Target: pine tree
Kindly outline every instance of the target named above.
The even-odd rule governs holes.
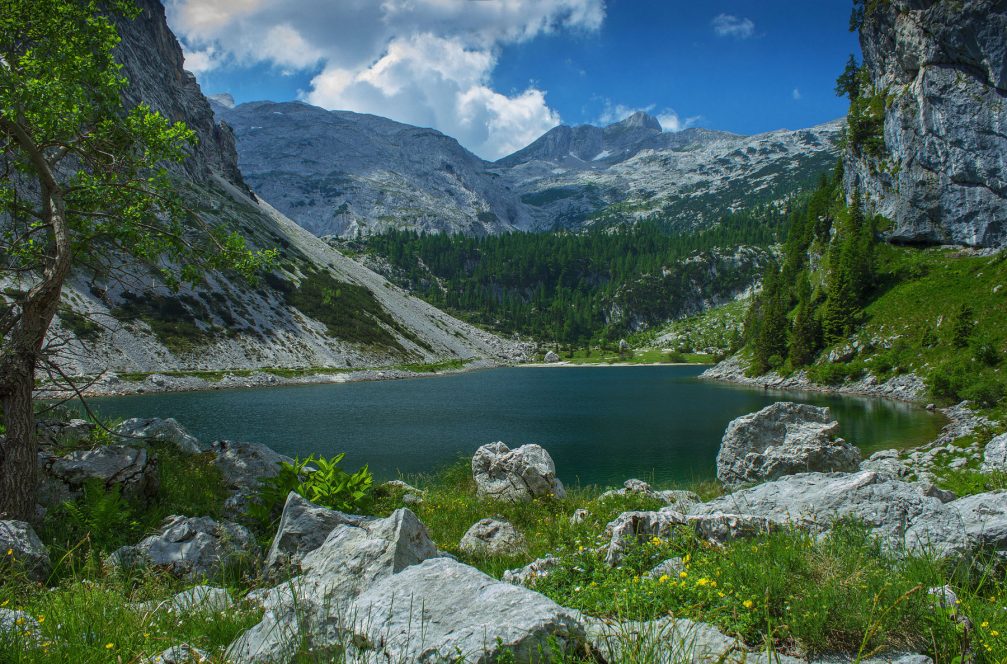
[[[799,276],[797,282],[797,296],[798,302],[792,330],[789,351],[791,366],[795,368],[811,364],[820,348],[821,331],[819,322],[815,316],[815,308],[812,299],[812,289],[808,273],[804,270]]]
[[[842,74],[836,80],[835,92],[837,96],[846,96],[850,100],[851,104],[859,97],[861,77],[860,76],[860,68],[857,64],[855,57],[851,54]]]

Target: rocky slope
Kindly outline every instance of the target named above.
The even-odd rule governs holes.
[[[475,235],[520,230],[548,230],[557,227],[578,228],[594,222],[619,223],[656,215],[685,228],[711,224],[727,211],[783,198],[835,163],[840,124],[832,123],[800,131],[779,131],[750,137],[701,129],[665,133],[656,118],[641,112],[611,126],[556,127],[527,147],[494,163],[484,162],[438,131],[413,127],[374,116],[321,109],[298,103],[255,102],[232,107],[223,96],[213,107],[219,116],[235,128],[241,169],[250,185],[281,211],[315,234],[351,237],[391,228],[459,232]]]
[[[890,235],[895,241],[997,246],[1007,242],[1007,135],[1007,4],[1002,0],[974,0],[967,2],[946,2],[938,0],[896,0],[871,4],[859,33],[864,62],[877,93],[890,96],[884,118],[884,142],[887,154],[880,159],[851,153],[846,156],[847,191],[859,184],[870,204],[895,223]]]
[[[423,231],[458,231],[476,235],[529,227],[530,219],[526,209],[503,182],[487,170],[488,164],[460,146],[455,140],[431,129],[418,128],[371,115],[325,110],[297,102],[285,103],[257,102],[230,108],[216,103],[217,114],[235,128],[239,146],[240,167],[254,190],[315,235],[354,236],[390,228],[412,228]]]
[[[530,208],[538,228],[564,227],[631,222],[646,218],[661,219],[675,227],[685,229],[709,226],[727,212],[779,200],[801,187],[835,164],[842,124],[834,122],[799,131],[782,130],[749,137],[695,128],[675,133],[663,132],[656,118],[640,113],[610,127],[556,127],[529,147],[496,163],[494,170],[510,181]]]
[[[119,52],[129,78],[128,103],[144,100],[173,120],[183,120],[198,133],[199,143],[175,178],[180,194],[208,224],[240,231],[254,247],[279,249],[280,255],[274,270],[256,285],[223,273],[209,273],[203,287],[172,292],[151,267],[124,260],[120,273],[112,276],[78,272],[68,285],[53,334],[66,340],[61,365],[70,374],[93,374],[106,369],[137,372],[273,367],[363,367],[405,362],[431,362],[460,358],[512,359],[522,353],[516,346],[467,325],[412,297],[322,242],[247,190],[239,172],[230,128],[216,123],[211,108],[192,75],[182,69],[181,49],[166,25],[163,6],[156,0],[141,0],[141,17],[120,26],[123,38]]]

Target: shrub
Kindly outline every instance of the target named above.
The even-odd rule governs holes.
[[[312,455],[302,460],[298,458],[292,463],[282,462],[278,475],[263,480],[258,495],[249,505],[248,516],[263,526],[268,526],[275,521],[289,493],[294,491],[317,505],[346,512],[356,512],[367,498],[373,486],[373,477],[366,465],[352,474],[338,466],[346,454],[339,454],[329,459]]]
[[[995,343],[987,337],[981,338],[973,339],[970,345],[973,358],[980,363],[992,367],[1000,363],[1000,353]]]
[[[960,390],[960,396],[984,408],[991,408],[997,405],[1005,397],[1005,388],[1003,384],[995,378],[988,376],[981,378],[976,382]]]

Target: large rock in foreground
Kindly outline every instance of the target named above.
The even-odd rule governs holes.
[[[851,519],[861,522],[893,549],[905,547],[912,552],[946,556],[961,556],[981,548],[1007,553],[1007,492],[993,492],[974,495],[945,503],[936,497],[925,495],[920,486],[887,477],[873,471],[863,471],[856,473],[808,473],[789,476],[727,495],[696,507],[689,516],[691,522],[698,516],[712,517],[729,514],[761,518],[776,524],[788,523],[820,532],[828,531],[838,520]]]
[[[757,412],[737,418],[728,424],[717,459],[717,477],[728,486],[770,480],[786,475],[804,472],[847,472],[857,470],[862,456],[857,448],[836,437],[839,425],[832,417],[830,409],[789,402],[777,402]]]
[[[991,440],[984,449],[982,471],[990,473],[995,472],[1007,472],[1007,432]]]
[[[562,482],[557,478],[553,460],[547,451],[539,445],[529,444],[512,450],[501,441],[479,447],[472,459],[472,470],[479,497],[511,502],[525,502],[540,497],[554,496],[560,498],[566,497]]]
[[[352,620],[348,608],[353,599],[379,581],[430,558],[440,555],[424,527],[410,510],[400,508],[389,517],[354,525],[336,525],[319,548],[305,555],[301,563],[302,575],[268,591],[262,601],[265,611],[262,621],[242,634],[229,648],[225,659],[236,664],[255,662],[272,664],[291,661],[298,649],[304,647],[320,657],[325,653],[337,653],[343,646],[347,630]]]
[[[191,454],[201,453],[205,449],[196,438],[190,434],[173,418],[162,419],[158,418],[130,418],[121,423],[114,431],[119,435],[142,440],[168,443],[173,445],[183,452]]]
[[[542,595],[518,586],[498,581],[474,568],[446,558],[440,558],[423,562],[382,580],[357,598],[347,615],[359,616],[354,623],[351,643],[362,650],[360,654],[369,661],[396,662],[485,662],[508,661],[525,662],[548,661],[554,648],[560,653],[587,655],[584,630],[574,612],[564,608]]]
[[[275,575],[287,570],[293,573],[300,573],[300,564],[306,554],[320,547],[333,529],[340,525],[351,525],[358,526],[373,518],[351,515],[315,505],[295,492],[291,492],[288,496],[282,513],[277,531],[266,559],[266,571]]]
[[[27,522],[10,520],[0,520],[0,569],[8,570],[2,573],[6,575],[11,574],[10,568],[23,571],[36,580],[44,580],[50,571],[50,559],[47,550],[31,526]]]
[[[123,547],[112,553],[106,561],[111,566],[138,567],[149,566],[164,570],[175,576],[192,580],[218,577],[226,567],[247,562],[260,552],[252,534],[243,526],[229,522],[219,522],[209,517],[193,517],[171,516],[157,533],[142,540],[136,545]]]
[[[156,461],[144,448],[114,445],[84,450],[77,450],[60,457],[39,453],[39,463],[41,471],[39,497],[40,503],[47,507],[55,506],[64,500],[79,496],[85,484],[92,481],[100,483],[106,490],[117,489],[125,496],[145,501],[156,495],[159,485]]]
[[[210,450],[216,455],[215,465],[220,472],[224,482],[233,492],[232,496],[226,501],[225,506],[230,513],[239,514],[245,511],[250,500],[257,494],[262,479],[276,476],[279,472],[281,462],[292,463],[292,458],[279,454],[264,444],[223,440],[212,442]]]
[[[524,537],[510,522],[499,519],[487,518],[479,521],[469,528],[460,541],[459,548],[462,552],[482,556],[515,556],[527,552],[527,543]]]

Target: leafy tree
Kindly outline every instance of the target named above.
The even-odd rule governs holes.
[[[202,269],[228,267],[251,273],[271,256],[249,250],[239,236],[197,225],[171,191],[170,176],[163,164],[182,160],[194,134],[181,123],[172,123],[143,104],[127,110],[120,99],[126,83],[112,54],[118,40],[113,17],[134,18],[138,10],[124,0],[0,0],[0,221],[0,279],[6,290],[0,305],[0,393],[6,437],[0,440],[0,514],[25,520],[34,516],[36,476],[36,443],[32,399],[36,370],[62,375],[51,356],[53,343],[46,341],[49,327],[59,304],[63,285],[73,269],[100,264],[105,270],[129,254],[159,270],[170,284],[197,281]]]

